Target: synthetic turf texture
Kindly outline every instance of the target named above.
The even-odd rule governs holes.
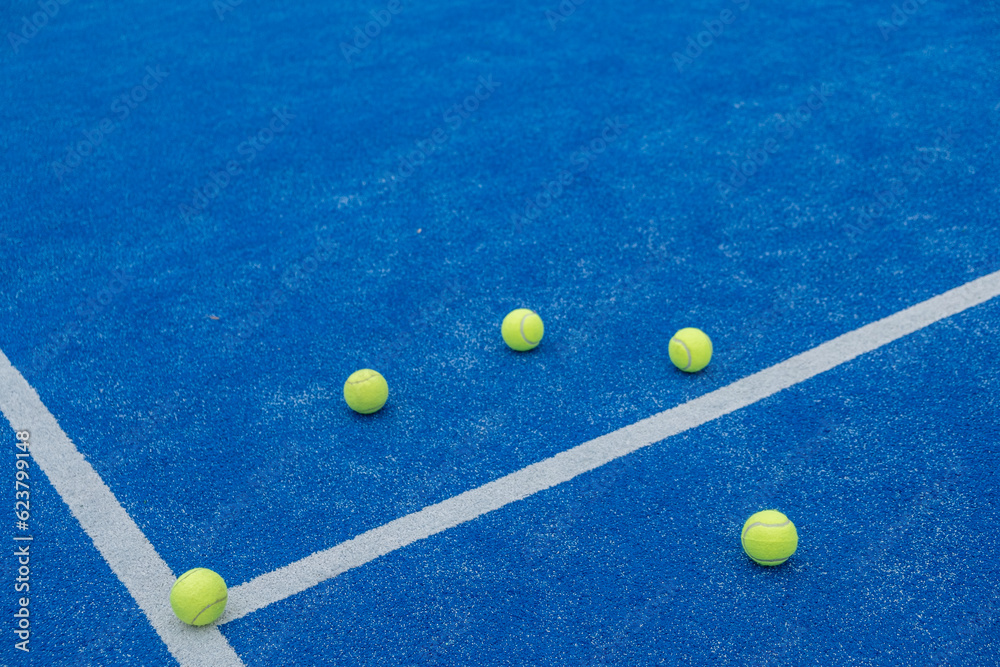
[[[1000,295],[1000,271],[843,335],[725,387],[564,452],[485,485],[386,524],[331,549],[313,555],[232,589],[234,602],[219,623],[233,621],[407,545],[567,481],[645,447],[755,403],[860,356]],[[168,614],[161,600],[173,578],[158,555],[63,432],[38,397],[6,359],[0,355],[0,381],[10,392],[0,395],[0,408],[11,424],[33,424],[30,436],[32,457],[68,505],[116,575],[125,584],[171,652],[183,664],[219,666],[242,663],[215,627],[195,633]]]
[[[877,23],[892,20],[893,3],[682,3],[586,2],[552,28],[542,3],[411,3],[349,64],[338,47],[383,4],[301,3],[287,10],[240,3],[220,21],[210,2],[141,3],[115,8],[74,0],[16,52],[1,41],[0,232],[4,271],[0,344],[175,574],[204,565],[239,583],[731,382],[852,329],[1000,268],[996,227],[999,21],[996,2],[926,3],[885,39]],[[669,458],[651,449],[399,552],[221,628],[247,664],[522,664],[526,662],[649,664],[992,664],[996,662],[997,306],[989,303],[733,415],[671,440]],[[169,665],[163,644],[43,477],[34,481],[36,663]],[[762,573],[739,551],[738,532],[746,516],[769,505],[785,511],[800,528],[800,552],[780,570]],[[240,143],[270,123],[275,106],[295,116],[193,220],[178,210],[240,154]],[[346,375],[363,366],[383,371],[395,392],[384,410],[370,419],[350,414],[339,394]],[[682,377],[665,356],[665,341],[681,326],[697,326],[711,335],[717,354],[704,374]],[[507,351],[497,332],[504,313],[523,304],[546,319],[546,340],[528,357]],[[51,164],[108,117],[116,123],[92,156],[58,181]],[[737,18],[681,72],[670,57],[729,6]],[[727,199],[717,194],[732,165],[769,145],[768,161]],[[510,219],[566,169],[575,178],[533,222]],[[158,66],[169,73],[123,121],[111,105]],[[441,126],[449,139],[407,177],[398,176],[399,160]],[[444,115],[491,76],[500,85],[454,130]],[[833,92],[791,135],[780,121],[826,83]],[[583,159],[577,150],[601,135],[608,118],[625,127],[602,154]],[[0,14],[4,36],[39,6],[16,1]],[[879,203],[888,205],[860,228],[858,213]],[[0,663],[25,664],[5,642]],[[397,172],[395,189],[378,181]]]

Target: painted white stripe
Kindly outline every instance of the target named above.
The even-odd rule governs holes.
[[[244,665],[217,627],[209,626],[198,628],[186,626],[175,617],[169,604],[169,592],[175,578],[170,569],[93,468],[84,458],[42,402],[37,393],[11,364],[8,358],[0,350],[0,409],[15,430],[29,431],[30,454],[36,465],[42,470],[110,567],[134,598],[173,656],[184,666],[227,667]],[[45,539],[45,535],[35,535],[35,539]]]
[[[492,482],[383,525],[329,549],[317,553],[230,589],[230,603],[220,623],[235,620],[393,551],[571,479],[639,449],[688,430],[752,404],[950,316],[1000,295],[1000,271],[976,280],[822,344],[806,352],[698,398],[578,446]]]

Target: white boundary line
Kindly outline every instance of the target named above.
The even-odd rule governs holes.
[[[220,624],[235,620],[398,549],[569,480],[623,456],[747,406],[905,336],[1000,295],[1000,271],[978,279],[820,345],[808,351],[710,393],[573,448],[501,478],[401,518],[230,589],[229,604]],[[111,492],[65,434],[35,392],[0,351],[0,409],[16,430],[31,430],[32,455],[117,576],[124,583],[167,646],[182,665],[234,666],[243,664],[216,626],[192,628],[175,619],[167,602],[174,575]]]
[[[117,500],[111,491],[61,428],[35,391],[0,350],[0,409],[15,430],[30,431],[30,455],[44,473],[113,571],[126,587],[174,657],[184,666],[235,667],[244,664],[216,626],[192,627],[185,625],[175,617],[168,602],[175,576],[143,533]]]
[[[1000,272],[996,272],[838,337],[762,371],[683,404],[587,442],[484,485],[395,520],[328,549],[318,552],[231,589],[228,606],[220,623],[229,622],[291,596],[391,552],[552,487],[637,450],[693,428],[747,406],[941,320],[1000,295]]]

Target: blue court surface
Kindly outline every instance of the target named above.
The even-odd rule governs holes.
[[[1,665],[995,665],[1000,663],[1000,142],[1000,4],[992,0],[465,1],[391,0],[267,3],[240,0],[110,3],[91,0],[9,0],[0,9],[0,257],[0,406],[6,512]],[[176,577],[195,566],[215,569],[230,585],[226,612],[215,624],[194,628],[175,618],[167,597]],[[742,523],[762,509],[780,509],[798,526],[799,549],[783,566],[760,567],[742,552]],[[376,368],[390,383],[389,402],[375,415],[354,414],[343,401],[343,381],[358,368]],[[674,331],[700,327],[714,340],[713,362],[699,374],[677,371],[666,352]],[[545,338],[532,352],[512,352],[499,336],[504,314],[524,306],[545,319]]]

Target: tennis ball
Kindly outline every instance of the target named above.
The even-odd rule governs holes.
[[[372,369],[361,369],[351,374],[345,383],[343,392],[345,400],[350,407],[355,411],[362,414],[370,414],[376,412],[383,407],[388,397],[388,384],[382,375]]]
[[[683,328],[677,332],[669,342],[669,355],[671,360],[680,370],[691,373],[699,371],[708,365],[712,357],[713,347],[710,338],[701,330],[694,328]]]
[[[501,329],[502,337],[509,347],[517,351],[526,351],[535,348],[542,339],[544,332],[543,320],[535,313],[528,309],[521,308],[512,311],[504,318]]]
[[[776,566],[785,562],[797,550],[798,536],[794,524],[783,514],[775,510],[766,510],[753,514],[744,524],[741,535],[741,542],[747,555],[758,564],[764,566]]]
[[[220,575],[208,569],[196,568],[183,573],[175,582],[170,593],[170,605],[179,619],[190,625],[200,626],[210,624],[221,616],[226,606],[228,595],[226,583]]]

